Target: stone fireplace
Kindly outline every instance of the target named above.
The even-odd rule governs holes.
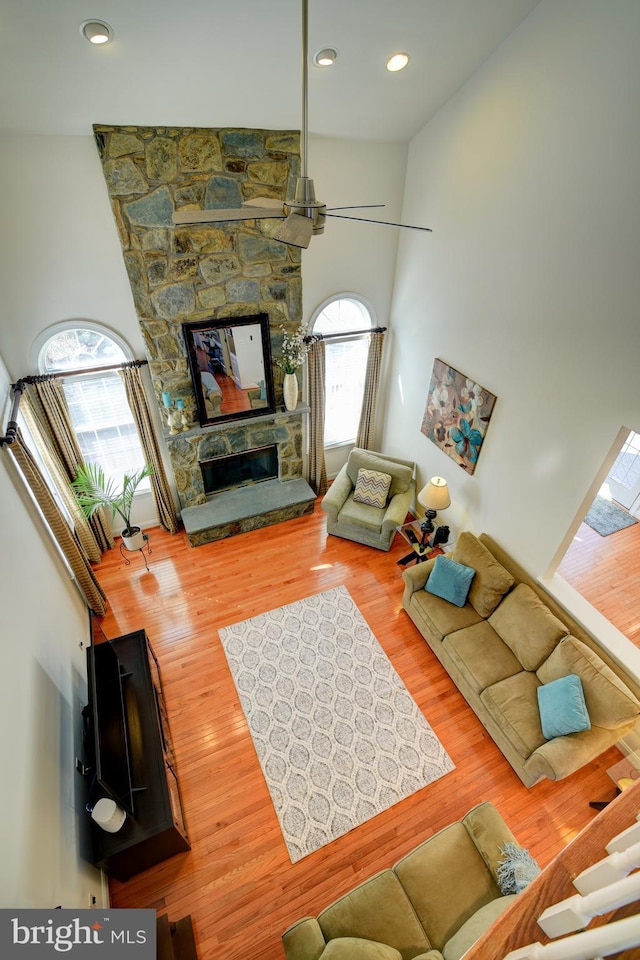
[[[182,327],[183,322],[268,314],[272,358],[280,355],[283,332],[296,329],[301,320],[301,251],[271,239],[278,220],[247,221],[174,227],[171,217],[175,208],[232,207],[259,196],[285,199],[300,172],[299,133],[292,131],[94,125],[95,136],[146,349],[154,392],[162,414],[162,392],[184,401],[186,428],[178,434],[171,433],[163,415],[164,431],[179,496],[183,521],[193,545],[243,530],[243,517],[226,523],[220,499],[235,493],[229,490],[207,495],[200,463],[274,445],[277,452],[277,477],[262,483],[242,484],[247,523],[257,527],[313,508],[313,492],[306,486],[304,506],[289,483],[303,482],[302,442],[305,408],[288,413],[283,409],[281,368],[272,366],[277,413],[200,427],[198,422]],[[274,487],[269,501],[269,484],[287,488],[295,503],[282,505],[282,491]],[[200,519],[206,514],[212,520],[209,536]],[[199,520],[193,521],[195,508],[202,508]]]

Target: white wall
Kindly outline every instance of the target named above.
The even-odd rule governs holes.
[[[309,247],[302,255],[304,320],[309,321],[315,309],[330,296],[342,293],[358,293],[371,305],[377,325],[388,326],[396,255],[400,230],[396,228],[331,218],[327,218],[324,234],[313,238]],[[347,205],[384,203],[383,209],[336,211],[347,215],[399,222],[407,154],[407,145],[383,142],[345,141],[326,138],[310,137],[309,171],[314,180],[317,197],[329,207]],[[347,457],[350,447],[338,447],[326,451],[327,476],[333,477]],[[381,416],[375,432],[381,433]]]
[[[2,614],[0,653],[0,753],[3,785],[0,793],[1,907],[87,907],[90,892],[101,902],[100,874],[78,855],[81,824],[88,824],[88,816],[82,808],[81,781],[73,766],[80,749],[81,709],[86,701],[85,653],[78,643],[88,641],[88,613],[21,486],[7,447],[0,449],[0,607]],[[0,410],[3,435],[9,411],[3,400],[8,394],[9,377],[0,359]]]
[[[417,459],[422,483],[435,473],[450,482],[453,505],[441,519],[455,526],[488,531],[536,575],[545,572],[622,425],[640,430],[639,360],[640,352],[638,241],[640,229],[640,4],[635,0],[545,0],[410,144],[403,216],[433,227],[432,236],[402,234],[392,309],[392,356],[386,372],[390,390],[383,445],[387,452]],[[441,358],[494,392],[498,399],[474,476],[469,476],[419,431],[434,357]]]

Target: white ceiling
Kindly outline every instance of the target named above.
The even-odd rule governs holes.
[[[0,133],[87,135],[93,123],[300,129],[301,0],[90,0],[0,0]],[[337,47],[340,57],[332,69],[309,69],[309,130],[316,135],[407,142],[535,7],[539,0],[309,0],[309,54],[327,46]],[[90,17],[105,20],[114,30],[114,41],[96,48],[80,35],[79,24]],[[386,72],[386,57],[399,49],[411,55],[409,67],[399,75]]]

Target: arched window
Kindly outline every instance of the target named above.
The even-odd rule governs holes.
[[[127,400],[124,385],[116,369],[103,369],[134,359],[127,344],[116,334],[97,325],[84,322],[66,322],[44,332],[36,343],[39,373],[63,373],[62,383],[70,414],[84,460],[101,465],[106,475],[119,484],[124,473],[140,469],[144,464],[144,458],[133,416]],[[148,479],[141,484],[141,488],[150,486]]]
[[[362,406],[369,342],[368,331],[374,326],[372,310],[361,297],[354,294],[340,294],[329,299],[319,306],[312,316],[311,329],[312,333],[328,335],[325,345],[325,380],[326,392],[324,444],[328,447],[355,442]]]

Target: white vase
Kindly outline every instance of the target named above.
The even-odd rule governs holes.
[[[285,407],[289,412],[296,409],[298,401],[298,382],[296,373],[291,374],[285,373],[283,383],[283,395]]]

